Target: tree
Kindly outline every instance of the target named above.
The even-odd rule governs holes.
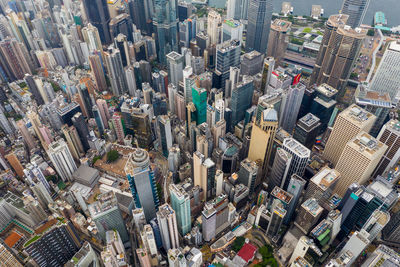
[[[235,250],[233,251],[238,252],[243,246],[245,242],[245,238],[241,236],[239,237],[237,237],[234,242],[232,246],[232,250]]]
[[[110,150],[107,154],[107,160],[108,162],[112,162],[116,161],[119,157],[119,155],[118,151],[114,150]]]
[[[375,33],[374,29],[369,29],[367,33],[368,36],[374,36],[375,34]]]

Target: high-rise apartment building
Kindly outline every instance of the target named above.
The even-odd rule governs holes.
[[[349,17],[348,15],[331,15],[326,23],[323,41],[322,42],[310,81],[310,85],[326,83],[338,90],[343,94],[354,63],[358,56],[361,45],[366,35],[366,30],[358,28],[353,29],[349,26],[346,25]]]
[[[194,184],[195,186],[199,185],[203,190],[205,192],[204,196],[204,200],[208,200],[212,199],[215,195],[215,180],[216,166],[214,162],[209,158],[204,158],[206,157],[197,150],[193,155],[193,164]]]
[[[249,0],[248,11],[248,21],[246,43],[246,51],[249,52],[255,50],[263,54],[265,54],[267,50],[272,16],[272,0]]]
[[[288,38],[287,33],[290,32],[291,22],[279,19],[275,19],[271,24],[271,28],[270,30],[268,43],[267,54],[268,57],[274,57],[276,61],[279,64],[284,57],[289,41]]]
[[[106,241],[106,231],[117,230],[123,242],[129,241],[129,237],[125,223],[118,205],[117,199],[113,191],[109,191],[98,196],[97,201],[87,206],[91,216],[97,227],[99,234],[104,241]]]
[[[97,51],[98,53],[102,52],[102,45],[101,41],[97,27],[93,26],[93,24],[89,23],[88,23],[86,27],[83,27],[81,31],[82,33],[83,39],[87,45],[88,47],[89,52],[92,52]]]
[[[156,188],[156,185],[153,171],[150,167],[150,161],[149,156],[147,151],[137,148],[135,152],[131,153],[127,162],[125,166],[125,172],[127,176],[135,203],[136,208],[143,208],[147,221],[149,221],[154,218],[155,218],[157,209],[159,204],[159,200]]]
[[[0,55],[2,56],[2,60],[0,62],[3,70],[8,77],[8,79],[12,81],[18,79],[23,79],[25,74],[27,73],[31,74],[31,70],[29,64],[29,59],[26,49],[24,45],[13,38],[8,37],[0,42]]]
[[[171,201],[171,205],[176,214],[176,218],[178,225],[178,229],[182,236],[186,234],[191,231],[191,215],[190,200],[190,196],[184,189],[180,184],[176,185],[172,183],[169,188]]]
[[[396,78],[400,76],[400,68],[397,63],[400,59],[400,43],[397,41],[392,41],[388,45],[371,82],[370,86],[370,90],[380,93],[388,93],[392,101],[399,98],[398,93],[398,89],[400,85],[400,81]]]
[[[261,115],[260,121],[255,120],[253,124],[250,142],[249,152],[248,157],[253,161],[260,161],[264,173],[269,162],[272,149],[273,140],[278,126],[278,121],[277,112],[272,108],[268,108],[263,111]]]
[[[178,25],[177,6],[177,1],[171,0],[154,0],[154,14],[153,21],[154,31],[156,34],[156,43],[158,59],[161,63],[165,65],[167,63],[166,58],[167,54],[173,51],[178,51],[178,33],[177,29]]]
[[[97,88],[97,90],[102,91],[108,90],[107,89],[107,85],[103,66],[101,56],[99,52],[94,52],[96,53],[91,54],[88,59],[92,75],[93,78]]]
[[[49,149],[48,147],[47,153],[57,172],[59,174],[63,181],[70,180],[72,179],[72,174],[77,168],[67,144],[61,139],[50,144]]]
[[[109,30],[110,15],[106,0],[95,0],[95,3],[91,0],[84,0],[83,3],[84,9],[86,13],[86,16],[90,23],[98,29],[98,33],[103,44],[110,44],[112,41]]]
[[[157,219],[160,230],[163,247],[167,251],[170,249],[175,249],[179,247],[179,239],[177,223],[176,216],[175,212],[169,204],[165,204],[160,206],[157,214]]]
[[[101,252],[101,257],[103,262],[106,267],[121,266],[127,266],[127,258],[125,249],[120,235],[118,231],[111,230],[106,232],[105,245],[104,249]]]
[[[107,66],[108,74],[110,80],[111,86],[112,91],[115,96],[119,96],[127,92],[128,90],[126,78],[123,67],[121,55],[120,50],[111,45],[106,52],[104,52],[105,64]]]
[[[387,148],[388,147],[365,132],[362,132],[347,143],[339,159],[335,169],[339,172],[341,176],[335,188],[334,192],[340,195],[344,195],[348,187],[355,182],[362,184],[368,180],[384,154]]]
[[[353,28],[359,27],[363,21],[369,5],[370,0],[344,0],[342,6],[341,13],[349,16],[349,17],[346,24]]]
[[[368,112],[353,104],[343,111],[338,115],[326,145],[323,155],[327,159],[335,165],[336,165],[348,141],[349,141],[356,136],[362,131],[369,132],[375,121],[376,117],[372,114]]]

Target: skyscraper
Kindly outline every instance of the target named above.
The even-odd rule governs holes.
[[[72,174],[77,168],[69,149],[67,145],[62,138],[50,144],[47,153],[57,172],[61,177],[63,181],[70,180],[72,179]]]
[[[296,174],[293,174],[290,179],[287,189],[287,192],[293,195],[293,197],[291,201],[286,209],[287,211],[286,217],[284,219],[284,223],[288,225],[291,221],[293,215],[298,205],[299,200],[303,193],[306,184],[306,180]],[[307,199],[305,198],[303,197],[303,199]]]
[[[336,169],[341,175],[334,192],[340,195],[344,195],[348,187],[355,182],[361,184],[365,183],[369,178],[387,149],[386,145],[380,142],[365,132],[362,132],[347,143],[336,165]]]
[[[133,30],[131,17],[126,13],[122,13],[111,19],[109,23],[110,33],[112,39],[116,38],[119,34],[124,34],[128,41],[133,42],[133,35],[132,37]]]
[[[226,14],[227,19],[232,19],[239,20],[242,18],[241,15],[241,0],[228,0],[227,3],[227,16]]]
[[[89,56],[89,62],[92,75],[98,91],[103,91],[107,90],[107,85],[103,67],[101,59],[101,55],[97,52]]]
[[[299,212],[294,223],[306,236],[312,229],[318,221],[320,216],[321,216],[324,209],[319,205],[317,200],[313,198],[310,198],[305,201],[301,206],[299,210]]]
[[[68,147],[72,155],[75,159],[75,160],[79,160],[84,154],[84,151],[83,146],[79,137],[79,135],[75,127],[73,126],[69,126],[67,124],[63,125],[61,129],[64,135],[68,145]]]
[[[326,145],[323,153],[324,157],[336,165],[343,150],[348,141],[349,141],[356,136],[362,131],[368,132],[374,124],[376,117],[370,113],[353,104],[343,111],[338,115]]]
[[[323,41],[322,42],[310,81],[310,85],[326,83],[336,89],[343,94],[346,85],[356,59],[357,59],[362,42],[366,35],[366,31],[359,28],[353,29],[345,24],[348,19],[348,15],[332,15],[326,23]]]
[[[292,157],[286,180],[283,187],[281,188],[287,188],[287,186],[289,182],[289,177],[292,177],[293,174],[297,174],[301,177],[303,176],[310,157],[311,151],[301,144],[296,140],[292,138],[285,138],[283,142],[282,148],[286,151],[290,153]]]
[[[254,79],[250,76],[244,76],[242,81],[234,85],[232,89],[231,96],[231,105],[230,107],[232,111],[232,116],[231,123],[232,127],[238,123],[245,118],[245,113],[247,109],[251,107],[252,103],[252,99],[254,90]]]
[[[204,155],[197,151],[193,155],[193,164],[194,184],[195,186],[199,185],[203,189],[204,193],[204,200],[208,200],[212,198],[215,194],[215,180],[216,166],[214,162],[209,158],[205,158]]]
[[[400,156],[400,122],[396,120],[391,120],[385,124],[381,130],[377,138],[376,139],[383,143],[389,146],[384,155],[381,159],[372,176],[375,177],[378,175],[382,175],[392,167],[396,164]]]
[[[285,95],[283,101],[283,107],[281,107],[282,112],[281,112],[279,121],[282,128],[289,133],[292,133],[295,127],[299,111],[304,93],[306,86],[300,82],[299,84],[290,86]]]
[[[163,116],[158,116],[158,118],[159,136],[158,136],[160,148],[162,152],[165,157],[168,157],[169,150],[172,146],[172,140],[171,123],[170,118],[166,115],[161,115]]]
[[[0,246],[0,260],[5,267],[23,267],[23,266],[18,260],[17,256],[15,255],[14,254],[11,249],[7,247],[1,241]]]
[[[161,63],[165,65],[166,63],[166,55],[172,51],[178,51],[178,33],[177,29],[178,25],[177,8],[177,1],[173,0],[154,0],[154,16],[153,21],[154,31],[156,34],[156,41],[158,54],[158,58]]]
[[[186,234],[191,231],[191,217],[190,196],[181,185],[171,184],[169,188],[171,200],[171,205],[174,210],[176,214],[176,218],[178,223],[178,229],[182,236]]]
[[[153,171],[151,170],[149,156],[147,151],[137,148],[135,152],[131,153],[127,162],[125,166],[125,169],[135,203],[136,208],[143,208],[147,222],[156,217],[157,208],[159,204],[159,201],[157,193],[155,180]]]
[[[104,52],[105,62],[107,67],[108,73],[110,80],[112,92],[115,96],[119,96],[128,91],[127,83],[126,78],[123,67],[121,55],[120,50],[114,47],[115,46],[110,46],[106,52]]]
[[[98,196],[97,201],[87,206],[91,217],[95,223],[97,227],[99,234],[104,241],[106,241],[106,231],[117,230],[123,242],[129,241],[129,236],[127,232],[125,223],[118,205],[117,199],[113,191],[109,191]]]
[[[238,172],[238,181],[249,188],[249,194],[252,194],[254,191],[257,175],[258,173],[258,167],[256,163],[248,158],[247,158],[240,162],[240,168]]]
[[[216,58],[215,73],[219,79],[218,83],[221,88],[225,89],[225,81],[229,79],[230,73],[230,67],[240,67],[240,53],[241,49],[239,40],[230,40],[232,41],[227,41],[221,44],[217,45],[216,50]]]
[[[277,113],[273,108],[268,108],[262,112],[260,121],[254,120],[252,130],[250,142],[248,158],[254,161],[259,161],[262,167],[263,172],[266,173],[267,167],[269,162],[272,149],[273,142],[278,125],[278,120]]]
[[[335,187],[340,178],[340,173],[334,169],[330,169],[330,168],[326,166],[320,170],[317,174],[313,176],[309,182],[307,189],[304,196],[304,199],[315,198],[321,206],[324,206],[324,203],[326,203],[332,194]]]
[[[246,43],[246,52],[251,52],[249,51],[256,50],[264,55],[267,50],[270,31],[270,27],[272,16],[272,0],[249,0],[248,13],[248,21]]]
[[[207,119],[207,92],[205,88],[192,87],[192,101],[196,109],[194,113],[195,113],[195,120],[197,125],[204,123]]]
[[[100,38],[103,44],[110,44],[112,41],[110,34],[109,29],[110,16],[106,0],[83,0],[83,4],[86,14],[86,16],[91,24],[97,28],[99,33]]]
[[[388,45],[372,80],[370,86],[370,90],[380,93],[389,93],[390,97],[393,102],[397,97],[398,93],[398,89],[400,86],[400,82],[397,78],[400,74],[400,68],[397,63],[400,59],[400,42],[396,41],[392,41]]]
[[[157,219],[160,230],[163,247],[167,251],[170,249],[175,249],[179,247],[179,240],[177,222],[176,218],[176,214],[169,204],[165,204],[160,206],[157,214]]]
[[[102,47],[101,40],[100,38],[98,29],[95,27],[90,23],[88,23],[88,25],[81,30],[83,38],[86,43],[88,47],[89,52],[93,52],[96,51],[100,52],[102,51]]]
[[[271,173],[267,181],[268,181],[268,191],[270,192],[276,187],[283,187],[283,186],[288,178],[289,180],[288,175],[289,169],[291,164],[292,156],[290,153],[279,147],[278,146],[275,156],[272,167]]]
[[[370,0],[344,0],[342,6],[341,13],[349,16],[348,20],[346,24],[353,28],[359,27],[360,25],[363,21],[369,5]]]
[[[303,117],[298,120],[293,136],[293,137],[309,149],[311,149],[315,142],[321,126],[320,119],[316,116],[310,113],[308,113]]]
[[[286,51],[286,49],[288,45],[288,39],[287,34],[290,30],[291,24],[292,23],[287,21],[279,19],[276,19],[272,22],[269,36],[267,54],[268,57],[274,57],[275,59],[278,63],[279,64],[283,58]]]
[[[183,67],[184,69],[184,57],[180,54],[174,51],[172,51],[166,55],[166,60],[168,68],[168,73],[169,81],[170,83],[176,85],[174,86],[178,86],[180,81],[184,78]]]
[[[215,45],[219,43],[219,25],[221,22],[221,16],[218,12],[214,10],[210,10],[208,13],[207,22],[207,33],[210,39],[210,44],[212,45],[214,44]]]
[[[82,144],[83,148],[85,152],[90,148],[88,141],[89,131],[86,121],[82,113],[78,112],[72,118],[72,120],[73,124],[77,131]]]

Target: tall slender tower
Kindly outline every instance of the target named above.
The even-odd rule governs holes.
[[[218,44],[219,40],[219,33],[218,35],[219,29],[219,25],[221,22],[221,16],[217,11],[213,10],[212,10],[208,13],[207,24],[207,34],[209,35],[210,39],[210,44]]]
[[[370,0],[344,0],[342,6],[341,13],[349,16],[347,23],[350,27],[355,28],[360,26],[363,21],[364,18],[369,5]]]
[[[343,93],[352,69],[354,63],[358,56],[362,42],[366,35],[366,30],[358,28],[353,29],[349,26],[346,25],[349,17],[348,15],[331,15],[326,23],[324,37],[317,58],[310,81],[310,85],[326,83]]]
[[[106,0],[83,0],[83,5],[88,19],[91,24],[97,28],[101,40],[103,44],[109,44],[112,42],[109,30],[109,26],[110,18],[109,12]]]
[[[267,51],[272,15],[272,0],[249,0],[248,15],[248,23],[246,45],[246,52],[251,52],[249,51],[256,50],[264,55]]]
[[[174,210],[176,214],[178,225],[178,229],[182,236],[191,231],[191,216],[190,201],[190,197],[188,193],[184,189],[181,185],[171,184],[169,188],[170,192],[171,201],[171,205]]]
[[[72,179],[72,173],[78,169],[69,150],[67,144],[61,139],[52,143],[51,143],[47,151],[47,153],[55,168],[57,172],[61,177],[63,181],[70,180]]]
[[[165,204],[160,206],[157,214],[157,218],[160,229],[161,237],[163,246],[166,251],[170,249],[175,249],[179,247],[179,240],[178,231],[177,227],[176,214],[169,204]]]
[[[356,136],[362,131],[368,132],[374,124],[376,117],[372,114],[368,112],[353,104],[339,114],[336,120],[331,133],[328,140],[323,154],[325,158],[332,162],[335,166],[336,165],[340,157],[347,142]]]

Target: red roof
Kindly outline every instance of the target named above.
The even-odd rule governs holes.
[[[240,257],[245,261],[248,263],[251,259],[253,259],[257,250],[257,247],[250,243],[245,243],[238,253],[236,254]]]
[[[14,231],[3,241],[7,244],[7,246],[11,248],[23,237],[22,235]]]

